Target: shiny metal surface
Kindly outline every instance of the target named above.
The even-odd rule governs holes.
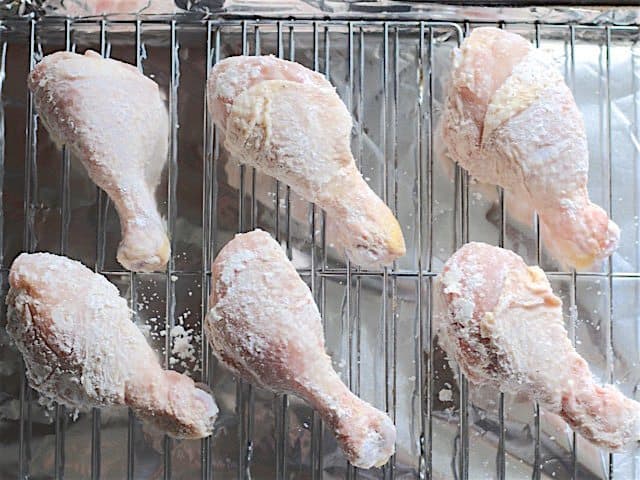
[[[1,164],[0,253],[3,294],[10,262],[21,251],[50,250],[78,259],[107,276],[130,302],[136,322],[151,329],[150,341],[166,364],[210,385],[221,408],[215,436],[200,442],[171,440],[147,429],[129,411],[113,409],[76,414],[58,406],[44,407],[24,380],[20,358],[0,328],[0,478],[331,479],[381,478],[480,479],[488,478],[628,479],[640,477],[637,452],[617,456],[596,450],[527,400],[475,389],[450,368],[438,347],[432,323],[431,282],[453,250],[469,240],[480,240],[513,249],[529,263],[542,265],[565,304],[567,329],[601,381],[614,381],[627,395],[635,396],[638,380],[640,255],[638,139],[638,28],[634,26],[503,23],[497,25],[521,33],[556,57],[585,117],[591,151],[590,190],[593,199],[608,209],[624,231],[620,250],[600,268],[589,272],[562,272],[540,245],[536,219],[514,220],[516,200],[494,188],[473,183],[466,174],[446,161],[436,132],[453,50],[476,23],[398,20],[199,18],[177,16],[87,20],[5,20],[0,27]],[[352,151],[366,179],[399,217],[407,242],[408,254],[385,270],[367,272],[342,261],[325,229],[325,215],[274,180],[229,161],[205,108],[205,79],[212,65],[228,55],[271,54],[297,61],[328,76],[354,117]],[[367,400],[389,413],[398,425],[398,452],[387,467],[364,472],[349,467],[317,415],[297,398],[276,395],[236,380],[210,356],[200,325],[207,308],[210,265],[218,250],[237,232],[257,227],[270,232],[280,241],[311,288],[324,317],[327,348],[347,385]],[[89,48],[136,65],[164,89],[172,122],[170,157],[158,198],[171,235],[173,255],[166,274],[131,274],[114,261],[120,230],[113,207],[68,152],[57,150],[39,121],[26,87],[26,74],[44,54],[66,49],[81,52]],[[177,324],[194,329],[194,360],[180,361],[172,351],[171,328]]]

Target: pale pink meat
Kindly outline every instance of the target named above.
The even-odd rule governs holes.
[[[211,72],[207,86],[208,108],[216,124],[225,135],[224,146],[237,161],[253,167],[285,183],[306,200],[315,203],[326,211],[335,228],[335,245],[345,251],[346,256],[357,265],[376,268],[390,264],[406,252],[404,238],[399,224],[392,212],[368,185],[356,167],[350,148],[352,122],[350,114],[330,83],[320,75],[297,64],[272,57],[242,57],[230,57],[215,65]]]
[[[67,52],[59,52],[46,56],[30,73],[28,83],[40,118],[54,140],[60,145],[66,144],[85,167],[91,179],[109,195],[119,213],[122,235],[117,255],[118,261],[129,270],[146,272],[164,270],[170,254],[170,246],[164,223],[159,213],[154,195],[168,154],[168,114],[157,84],[131,65],[110,59],[104,59],[95,52],[88,51],[83,55]]]
[[[536,267],[529,267],[513,252],[481,243],[469,243],[457,251],[446,263],[436,282],[436,294],[441,307],[437,316],[439,341],[451,359],[455,360],[469,380],[476,385],[487,385],[504,392],[526,395],[542,404],[544,408],[560,416],[576,431],[599,447],[617,451],[636,447],[640,438],[640,404],[626,397],[613,385],[600,386],[594,379],[585,360],[573,348],[564,326],[561,300],[555,296],[543,271]]]
[[[330,358],[325,352],[321,318],[309,289],[299,276],[278,243],[267,233],[257,230],[249,233],[238,235],[221,250],[212,267],[212,282],[209,311],[205,321],[205,332],[215,355],[236,374],[245,380],[280,393],[290,393],[301,397],[313,406],[332,430],[350,462],[359,467],[368,468],[384,464],[394,452],[396,433],[395,428],[389,417],[350,392],[332,367]]]
[[[47,253],[24,254],[13,262],[9,277],[10,288],[7,298],[7,331],[24,357],[29,384],[44,396],[73,408],[82,409],[115,405],[128,405],[140,417],[172,436],[179,438],[201,438],[211,434],[218,409],[211,395],[199,388],[185,375],[162,369],[155,354],[131,319],[131,311],[115,286],[77,261]]]
[[[589,162],[587,140],[582,116],[568,87],[546,54],[518,35],[495,28],[486,27],[473,30],[456,55],[443,116],[442,134],[450,156],[479,181],[502,186],[521,202],[536,211],[540,216],[543,239],[553,255],[568,267],[585,268],[610,255],[616,248],[620,233],[617,225],[610,220],[604,210],[589,200],[587,184]]]

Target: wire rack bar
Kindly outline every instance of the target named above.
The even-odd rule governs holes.
[[[457,446],[458,450],[458,462],[457,466],[458,470],[457,474],[459,479],[468,480],[469,476],[469,388],[467,380],[458,367],[458,378],[460,394],[459,403],[459,429]],[[454,214],[456,217],[454,221],[456,247],[458,248],[468,242],[469,236],[469,222],[468,201],[469,189],[468,184],[469,178],[467,172],[462,169],[459,165],[456,165],[455,177],[456,193],[456,204],[454,210]],[[465,22],[464,29],[464,37],[468,36],[470,32],[468,23]]]
[[[254,387],[250,384],[242,380],[238,382],[237,393],[238,403],[240,446],[238,464],[238,478],[247,479],[251,478],[251,471],[253,455],[253,429],[255,410],[255,396]],[[240,165],[240,177],[239,202],[238,210],[239,218],[239,231],[243,232],[251,230],[252,225],[246,223],[246,183],[247,169],[245,165]],[[242,54],[249,55],[248,30],[248,23],[245,19],[241,24]],[[254,193],[255,179],[255,172],[251,168],[251,193]],[[253,218],[253,212],[250,211],[250,218]],[[253,207],[253,199],[250,206]]]
[[[23,208],[25,219],[23,238],[23,246],[25,251],[32,252],[35,247],[33,212],[33,205],[37,198],[37,191],[35,187],[37,175],[36,143],[37,139],[37,119],[32,95],[29,91],[27,109],[27,124],[24,199]],[[29,475],[31,456],[31,431],[32,427],[31,408],[32,389],[28,385],[24,369],[24,363],[21,363],[20,412],[19,457],[19,474],[22,479]],[[36,42],[36,22],[32,19],[29,23],[28,41],[29,71],[35,67],[37,47]]]
[[[286,394],[275,398],[276,432],[276,478],[279,480],[285,478],[287,469],[287,444],[286,440],[287,430],[287,412],[288,402]],[[281,199],[281,186],[280,182],[276,180],[275,185],[275,210],[276,214],[275,221],[275,238],[280,243],[282,242],[281,235],[280,215]],[[277,51],[276,53],[278,58],[284,58],[283,29],[282,22],[278,22],[276,33]]]
[[[606,161],[605,171],[606,171],[605,183],[607,187],[608,202],[606,208],[609,218],[612,218],[612,207],[613,203],[612,198],[612,141],[611,118],[611,88],[610,84],[611,50],[611,30],[609,26],[605,26],[605,99]],[[613,279],[611,274],[613,269],[612,257],[608,257],[607,262],[607,290],[608,308],[607,312],[608,316],[605,343],[606,341],[606,368],[608,375],[607,381],[613,384],[614,378],[613,337],[613,301],[612,297],[613,293]],[[612,453],[608,454],[609,479],[613,480],[614,474],[614,457]]]
[[[171,22],[175,21],[181,25],[198,26],[206,27],[209,22],[216,27],[240,26],[244,22],[258,23],[262,25],[276,24],[278,22],[299,26],[311,26],[315,23],[336,27],[345,26],[352,22],[355,28],[364,27],[373,30],[380,27],[385,23],[395,26],[413,28],[418,29],[421,23],[438,28],[442,27],[461,28],[466,21],[439,20],[432,18],[420,18],[416,16],[409,18],[399,18],[391,19],[383,15],[372,15],[365,19],[342,16],[338,14],[320,17],[300,15],[293,19],[267,15],[261,16],[236,14],[223,17],[205,17],[189,14],[176,14],[172,16],[159,16],[151,14],[140,14],[138,15],[125,15],[107,16],[109,23],[113,25],[133,25],[139,19],[146,24],[170,26]],[[474,26],[494,26],[505,23],[533,28],[537,25],[562,29],[566,29],[569,24],[561,21],[556,21],[552,18],[546,19],[539,18],[534,20],[521,19],[508,22],[492,19],[473,19]],[[640,33],[638,24],[631,23],[627,24],[614,22],[604,23],[591,20],[582,21],[578,19],[572,24],[579,28],[589,28],[601,30],[608,26],[612,32],[619,32]],[[48,27],[60,25],[66,20],[63,16],[40,17],[36,22],[46,30]],[[30,18],[2,18],[2,23],[11,27],[29,26]],[[100,21],[95,18],[79,18],[72,21],[76,25],[93,25]]]
[[[385,159],[385,163],[392,162],[391,175],[387,171],[385,185],[389,185],[391,179],[391,196],[390,206],[395,216],[398,216],[399,195],[398,184],[399,167],[398,136],[399,125],[398,116],[398,109],[400,90],[399,70],[400,42],[399,30],[396,26],[393,37],[393,82],[392,111],[393,121],[390,126],[392,130],[392,154]],[[389,400],[387,408],[387,412],[394,423],[396,423],[397,413],[397,337],[398,301],[398,291],[397,276],[390,277],[392,299],[390,317],[386,319],[389,332],[387,343],[390,348],[388,364],[390,368],[390,382],[386,385]],[[394,455],[388,465],[390,480],[395,478],[397,455]],[[394,260],[394,265],[398,264]]]
[[[420,25],[419,54],[419,69],[418,73],[420,93],[419,97],[420,111],[418,130],[420,135],[418,165],[418,188],[419,198],[423,198],[424,172],[425,155],[427,172],[426,187],[427,196],[426,207],[422,208],[425,202],[421,202],[418,211],[418,289],[418,311],[420,318],[419,350],[418,356],[421,374],[418,378],[418,388],[420,388],[421,427],[420,444],[420,466],[419,473],[421,478],[426,478],[431,471],[432,459],[432,440],[431,417],[433,410],[432,396],[433,392],[433,338],[431,299],[431,282],[422,273],[425,252],[423,234],[425,218],[431,227],[432,222],[433,208],[433,143],[432,139],[433,127],[433,32],[423,21]],[[433,238],[432,230],[430,227],[427,238],[427,270],[431,269]],[[424,297],[426,301],[426,328],[422,305]],[[428,39],[425,47],[425,29],[428,33]],[[424,146],[426,136],[428,146]],[[428,108],[425,113],[425,102]],[[425,127],[429,133],[424,133]],[[427,96],[425,101],[425,87]]]
[[[346,289],[344,303],[344,308],[341,319],[341,338],[343,344],[341,350],[345,360],[346,368],[345,380],[348,387],[352,389],[356,381],[355,377],[356,371],[354,364],[355,358],[357,353],[354,347],[355,311],[357,307],[352,309],[352,305],[355,306],[353,298],[355,296],[357,302],[358,292],[354,294],[352,286],[354,265],[347,258],[346,263]],[[354,90],[353,25],[350,21],[347,25],[347,83],[345,103],[349,112],[353,115],[354,103]],[[353,480],[357,474],[354,465],[347,465],[347,480]],[[360,157],[355,161],[360,162]]]
[[[535,402],[534,407],[534,443],[535,441],[534,453],[533,476],[534,480],[539,480],[541,476],[542,459],[541,458],[541,440],[540,436],[541,432],[541,411],[538,402]],[[536,240],[536,262],[539,266],[541,263],[541,243],[540,220],[538,214],[534,213],[534,228]],[[536,24],[534,27],[534,45],[539,48],[540,45],[540,25]]]
[[[499,422],[498,443],[496,467],[497,471],[497,475],[500,480],[506,479],[506,438],[505,415],[505,394],[500,391],[498,402],[498,418]],[[503,188],[497,186],[499,198],[500,222],[498,246],[504,247],[506,231],[505,193]],[[500,27],[503,28],[504,24],[500,23]]]
[[[100,272],[104,270],[106,250],[106,229],[110,200],[103,190],[96,186],[97,195],[98,217],[96,236],[96,260],[95,271]],[[91,474],[92,480],[99,480],[101,475],[101,414],[99,409],[93,408],[91,412]],[[108,37],[108,26],[106,20],[100,20],[100,53],[105,58],[109,58],[110,54],[110,45]]]
[[[356,137],[353,146],[355,161],[358,168],[362,172],[364,158],[365,114],[364,108],[365,96],[365,35],[363,29],[355,27],[353,23],[348,24],[348,57],[349,87],[348,92],[349,106],[356,123],[354,125]],[[353,296],[353,313],[350,324],[349,333],[349,384],[352,391],[357,395],[361,395],[361,376],[362,338],[361,334],[362,316],[361,304],[363,296],[362,277],[353,274],[358,268],[354,265],[349,265],[348,286],[355,284],[355,292]],[[357,470],[354,466],[350,465],[348,470],[349,478],[358,478]]]
[[[5,224],[4,211],[4,189],[6,144],[4,134],[0,136],[0,266],[4,267],[5,248],[4,247],[4,228]],[[8,42],[4,34],[0,34],[0,98],[2,98],[4,83],[6,78],[7,54]],[[5,110],[3,102],[0,102],[0,132],[5,132]]]
[[[574,90],[576,86],[575,79],[575,26],[570,26],[569,50],[570,72],[570,87]],[[571,453],[572,457],[571,459],[572,463],[571,470],[572,479],[577,480],[578,471],[577,470],[578,464],[577,460],[578,454],[577,437],[575,432],[572,432],[571,439],[572,450]],[[577,313],[577,281],[576,270],[572,268],[571,277],[571,285],[570,308]],[[576,327],[577,315],[570,316],[569,333],[574,347],[576,343]]]
[[[129,408],[127,422],[127,480],[134,480],[135,476],[135,453],[136,437],[135,433],[136,421],[133,411]],[[142,22],[138,19],[135,24],[135,60],[136,68],[142,73],[144,73],[143,59],[144,53],[144,45],[142,39]],[[130,272],[129,277],[130,301],[130,309],[134,312],[133,319],[137,321],[138,313],[138,299],[137,295],[138,281],[138,274],[135,272]]]
[[[317,304],[322,318],[323,302],[319,301],[320,297],[318,283],[318,278],[316,274],[317,264],[317,238],[316,231],[319,218],[317,214],[315,205],[312,204],[310,210],[310,226],[311,244],[310,267],[310,286],[313,297]],[[312,411],[311,434],[311,476],[312,480],[319,480],[322,475],[322,467],[321,463],[322,453],[322,422],[318,412]],[[319,51],[319,34],[317,21],[313,23],[313,69],[316,73],[320,71]],[[323,320],[323,334],[325,330],[326,326]]]
[[[506,472],[505,431],[505,396],[503,392],[500,392],[498,402],[498,418],[499,422],[498,443],[496,467],[498,480],[504,480],[506,476]],[[504,247],[506,231],[505,193],[503,188],[497,186],[499,199],[500,221],[498,244],[499,247]],[[499,26],[503,27],[502,22]]]
[[[440,271],[431,271],[423,269],[422,271],[414,270],[400,270],[394,271],[390,270],[386,273],[390,277],[405,278],[434,277],[438,275]],[[329,268],[325,269],[317,268],[314,273],[318,276],[328,278],[346,277],[346,269],[336,268]],[[576,279],[598,278],[608,279],[609,275],[606,271],[602,272],[592,271],[594,272],[576,272]],[[352,272],[352,277],[357,277],[384,278],[384,272],[356,270]],[[640,278],[640,272],[612,272],[610,275],[612,279],[636,279]],[[570,271],[545,271],[546,276],[554,278],[570,278],[574,274]],[[119,270],[114,271],[110,270],[103,270],[101,273],[106,276],[125,276],[130,273]],[[174,275],[198,275],[202,273],[201,271],[189,271],[175,270]],[[311,275],[312,270],[309,268],[298,268],[297,273],[303,277]],[[154,274],[137,273],[138,278],[144,278]],[[9,268],[1,268],[0,272],[8,272]],[[207,275],[211,275],[211,270],[203,272]]]
[[[170,25],[170,49],[169,56],[170,68],[169,91],[169,115],[171,127],[170,131],[168,173],[167,178],[167,227],[169,234],[171,246],[171,253],[167,267],[166,278],[166,309],[165,326],[166,330],[165,341],[165,369],[171,369],[172,331],[175,324],[175,317],[176,299],[175,284],[176,276],[174,270],[175,266],[176,248],[175,236],[178,209],[177,200],[178,160],[178,95],[180,64],[179,59],[179,43],[177,39],[176,22],[172,21]],[[172,456],[173,440],[165,434],[163,442],[164,480],[170,480],[172,475]]]
[[[363,30],[359,28],[358,35],[358,53],[357,104],[357,153],[356,162],[360,171],[362,171],[362,163],[364,155],[364,103],[365,89],[364,85],[365,67],[365,39]],[[362,279],[357,275],[355,279],[356,287],[355,312],[353,329],[352,350],[355,346],[355,351],[351,359],[351,363],[354,367],[352,373],[352,378],[351,382],[353,391],[356,395],[360,395],[361,387],[361,317]],[[354,67],[355,62],[354,57],[354,27],[350,26],[349,42],[350,60],[350,66]]]
[[[70,181],[69,177],[70,173],[70,154],[66,144],[62,149],[61,167],[62,173],[60,189],[61,201],[60,251],[60,255],[65,255],[68,248],[68,243],[70,220],[70,202],[71,198]],[[54,462],[55,478],[61,480],[64,476],[65,450],[66,410],[65,405],[57,404],[55,412],[55,445]],[[66,51],[73,51],[71,25],[70,20],[66,20],[64,31]]]
[[[213,150],[214,132],[213,123],[208,113],[206,87],[206,82],[203,89],[203,141],[202,190],[203,194],[202,205],[202,242],[203,246],[201,280],[201,295],[202,303],[200,337],[201,353],[200,362],[202,370],[202,382],[212,386],[210,360],[211,354],[204,327],[204,320],[208,311],[209,288],[210,278],[207,273],[212,261],[211,251],[213,243],[212,226],[214,214],[213,203],[215,188],[213,157]],[[212,443],[211,436],[202,440],[201,451],[201,480],[208,480],[213,478],[212,460],[211,455]],[[206,49],[205,82],[209,75],[213,62],[214,53],[212,42],[212,25],[208,21],[206,29]]]

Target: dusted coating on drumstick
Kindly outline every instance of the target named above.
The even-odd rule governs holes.
[[[389,417],[362,400],[349,391],[332,367],[330,358],[325,352],[321,318],[309,288],[301,279],[277,242],[265,232],[258,230],[246,234],[238,235],[221,250],[212,267],[211,307],[205,320],[205,332],[215,355],[236,374],[246,380],[277,392],[294,394],[304,399],[314,407],[332,430],[349,461],[358,467],[367,468],[384,464],[394,452],[396,431]]]
[[[305,67],[298,63],[280,59],[271,55],[265,56],[235,56],[222,60],[213,67],[208,78],[207,93],[208,108],[216,125],[224,131],[235,100],[242,93],[261,82],[271,80],[281,80],[290,81],[333,91],[334,87],[324,76]]]
[[[118,261],[129,270],[147,272],[164,270],[170,254],[170,246],[163,221],[159,214],[154,194],[167,159],[169,123],[167,111],[157,85],[131,65],[110,59],[104,59],[95,52],[88,51],[83,55],[67,52],[59,52],[46,56],[30,73],[28,83],[40,118],[56,143],[68,145],[73,153],[83,164],[92,180],[109,195],[119,213],[122,236],[117,255]]]
[[[120,296],[116,287],[99,274],[93,272],[77,261],[47,253],[23,254],[13,262],[9,277],[10,288],[6,302],[8,306],[7,331],[24,357],[29,384],[44,396],[76,409],[114,405],[128,405],[138,415],[170,435],[179,438],[201,438],[211,434],[218,409],[212,397],[185,375],[162,369],[155,354],[131,319],[131,312],[125,299]]]
[[[574,349],[564,327],[561,299],[555,296],[543,271],[537,267],[528,267],[521,258],[512,252],[482,243],[469,243],[457,251],[446,263],[436,282],[437,297],[443,307],[437,316],[439,341],[451,359],[455,360],[471,383],[487,385],[504,392],[523,394],[539,402],[548,410],[561,416],[573,429],[598,446],[614,451],[637,447],[640,436],[640,404],[626,397],[612,385],[599,386],[595,381],[586,362]]]
[[[540,217],[543,239],[551,251],[561,262],[576,268],[587,268],[597,261],[607,257],[615,250],[620,234],[618,226],[610,220],[604,210],[589,200],[587,185],[589,159],[586,134],[582,116],[568,87],[548,56],[518,35],[495,28],[476,28],[465,41],[456,56],[443,118],[443,138],[451,157],[480,181],[499,185],[510,191],[515,198],[537,211]]]
[[[390,264],[405,253],[404,239],[398,222],[386,204],[372,191],[356,167],[350,148],[352,121],[350,114],[330,83],[321,76],[297,64],[270,57],[232,57],[221,62],[213,68],[208,81],[208,103],[211,114],[218,127],[225,133],[224,146],[238,161],[256,168],[282,181],[307,200],[315,203],[328,212],[336,228],[336,245],[342,247],[349,259],[360,266],[377,267]]]

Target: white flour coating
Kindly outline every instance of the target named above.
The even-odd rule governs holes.
[[[517,35],[494,28],[478,28],[466,39],[456,57],[443,118],[443,138],[451,157],[481,182],[501,185],[514,197],[540,215],[543,238],[551,253],[564,263],[577,268],[585,268],[610,255],[616,248],[620,231],[600,207],[590,202],[587,189],[588,161],[588,148],[583,119],[570,91],[547,54],[532,47],[529,42]]]
[[[171,328],[171,335],[173,343],[172,348],[172,355],[181,360],[186,360],[192,362],[196,360],[194,356],[195,350],[192,344],[193,338],[193,329],[186,329],[181,325],[177,325]]]
[[[184,320],[187,315],[188,311],[175,318],[178,324],[168,330],[164,318],[160,319],[156,317],[148,318],[144,324],[137,323],[137,327],[142,331],[146,338],[156,342],[164,343],[161,339],[169,335],[171,344],[170,355],[168,359],[171,369],[178,369],[188,375],[192,376],[201,370],[200,359],[196,349],[200,341],[201,337],[195,330],[185,325]],[[165,352],[162,346],[158,353],[162,358]]]
[[[332,183],[345,183],[351,175],[356,173],[351,157],[349,142],[351,127],[351,116],[333,90],[322,90],[292,82],[274,80],[261,82],[236,98],[229,120],[225,147],[245,163],[293,185],[298,193],[314,202],[336,202],[333,198],[325,198]],[[328,123],[330,119],[332,123],[323,129],[322,135],[308,135],[316,122]],[[291,115],[290,109],[294,108],[295,102],[301,110],[300,104],[304,105],[304,115]],[[327,143],[327,135],[339,140],[331,151]],[[330,117],[325,113],[331,111]]]
[[[548,410],[561,416],[573,429],[598,446],[614,451],[635,447],[640,439],[640,404],[627,398],[612,385],[599,386],[594,380],[586,362],[574,349],[564,327],[561,300],[554,295],[544,272],[537,267],[527,267],[520,257],[509,251],[479,243],[471,243],[464,246],[449,259],[436,283],[438,295],[445,311],[435,317],[439,322],[439,339],[445,339],[441,344],[451,359],[455,360],[472,383],[479,385],[487,385],[505,392],[526,395],[539,402]]]
[[[452,392],[451,389],[441,389],[438,394],[438,399],[442,402],[451,402],[453,398]]]
[[[143,272],[164,270],[169,256],[170,249],[164,223],[159,214],[154,195],[167,159],[169,123],[168,114],[157,85],[131,65],[102,57],[94,52],[88,51],[83,55],[67,52],[59,52],[46,56],[30,73],[28,81],[41,120],[58,145],[67,144],[75,157],[81,161],[93,181],[109,195],[119,214],[123,238],[118,250],[118,260],[126,269]]]
[[[315,86],[319,88],[334,89],[330,82],[326,80],[323,75],[308,69],[297,63],[277,58],[271,54],[267,56],[240,56],[230,57],[221,61],[215,65],[210,74],[207,90],[208,105],[216,124],[224,131],[226,127],[227,118],[235,100],[242,92],[265,80],[286,80]]]
[[[353,262],[361,266],[376,267],[389,264],[405,252],[404,240],[398,223],[390,210],[370,188],[357,169],[350,150],[351,116],[332,86],[321,76],[298,65],[268,57],[233,57],[215,66],[208,82],[209,108],[216,124],[225,132],[225,147],[236,159],[284,182],[305,199],[315,203],[328,212],[337,227],[336,242]]]
[[[526,109],[545,95],[545,91],[557,85],[564,85],[564,80],[558,71],[554,68],[550,68],[550,59],[547,54],[540,50],[532,48],[527,54],[513,69],[512,73],[495,92],[487,108],[484,124],[482,144],[487,143],[496,129],[505,123],[511,118]],[[575,168],[585,175],[589,169],[579,165]]]
[[[331,366],[331,360],[325,352],[321,318],[310,291],[276,241],[265,232],[258,230],[246,234],[238,235],[221,250],[212,267],[211,307],[205,320],[205,333],[216,357],[243,379],[273,390],[297,395],[309,402],[321,415],[334,432],[347,457],[353,464],[363,468],[384,464],[394,452],[395,428],[387,416],[351,393]]]
[[[91,271],[78,262],[63,257],[45,253],[20,255],[13,263],[9,277],[10,289],[7,298],[8,311],[7,331],[24,357],[29,384],[43,395],[73,408],[83,409],[113,405],[128,405],[140,416],[171,435],[180,438],[198,438],[210,435],[218,409],[210,395],[197,388],[192,380],[175,372],[162,370],[155,354],[146,342],[142,333],[131,320],[131,312],[116,288],[102,276]]]

